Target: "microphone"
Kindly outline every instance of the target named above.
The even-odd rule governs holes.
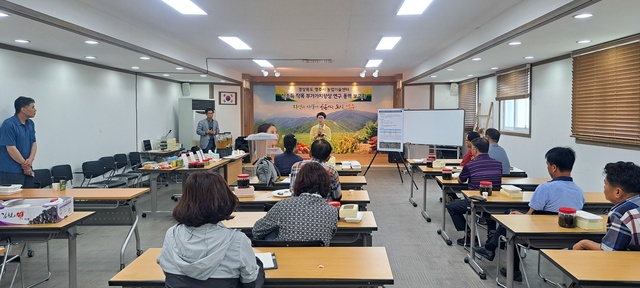
[[[165,140],[172,131],[172,129],[170,129],[166,135],[164,136]]]

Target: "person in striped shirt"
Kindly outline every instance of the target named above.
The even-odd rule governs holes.
[[[459,183],[464,183],[468,181],[468,189],[473,190],[478,190],[481,181],[487,181],[492,182],[493,190],[499,190],[501,186],[502,174],[502,163],[492,158],[487,154],[489,149],[489,142],[483,138],[477,138],[472,141],[472,152],[474,160],[466,164],[463,168],[458,178]],[[469,230],[467,225],[465,216],[470,208],[470,201],[467,199],[453,201],[447,204],[446,207],[450,214],[455,227],[457,231],[463,231],[467,230],[467,234],[469,234]],[[495,221],[488,220],[487,224],[489,231],[494,231],[496,226]],[[458,245],[466,245],[468,236],[457,240]]]

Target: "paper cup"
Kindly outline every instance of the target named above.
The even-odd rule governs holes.
[[[482,197],[486,199],[488,196],[488,192],[482,192]]]
[[[60,189],[60,184],[58,183],[53,183],[51,184],[53,191],[59,191]]]

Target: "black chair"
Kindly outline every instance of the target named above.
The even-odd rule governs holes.
[[[255,247],[324,247],[324,243],[320,240],[306,241],[278,241],[262,240],[252,239],[252,246]]]
[[[63,180],[67,181],[67,185],[72,185],[73,178],[73,174],[71,166],[67,164],[62,164],[64,165],[57,165],[52,167],[51,170],[51,174],[53,179],[53,183],[57,183],[61,180]]]
[[[108,180],[112,180],[115,178],[120,179],[127,182],[127,186],[136,186],[141,175],[133,173],[117,173],[118,169],[115,159],[115,157],[111,156],[106,156],[99,159],[105,169],[107,176]]]
[[[146,176],[147,177],[147,179],[150,174],[150,172],[146,171],[142,171],[138,170],[142,165],[142,161],[141,156],[139,152],[130,152],[128,156],[129,160],[129,167],[130,171],[129,172],[139,173],[141,174],[141,178]]]
[[[52,178],[51,171],[48,169],[35,169],[37,170],[33,170],[34,174],[34,188],[43,188],[51,186],[52,182]]]
[[[80,186],[100,186],[106,188],[110,188],[125,187],[128,183],[124,181],[105,179],[101,181],[91,183],[91,179],[105,175],[106,171],[101,161],[87,161],[82,164],[82,171],[84,178]],[[86,180],[86,185],[84,184]]]

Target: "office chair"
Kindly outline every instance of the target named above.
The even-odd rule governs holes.
[[[51,170],[51,174],[53,179],[53,183],[57,183],[61,180],[63,180],[67,181],[67,185],[72,185],[73,178],[73,174],[71,166],[67,164],[62,164],[64,165],[57,165],[52,167]]]
[[[85,180],[86,182],[86,186],[90,186],[90,185],[103,187],[106,188],[110,188],[125,187],[127,184],[127,182],[119,180],[111,180],[107,178],[101,181],[91,183],[92,179],[97,177],[102,176],[107,172],[104,167],[101,161],[87,161],[82,164],[82,171],[84,178],[80,186],[85,186]]]
[[[139,177],[140,179],[140,174],[130,173],[117,173],[118,169],[116,162],[115,157],[111,156],[100,157],[99,160],[105,168],[107,178],[110,180],[117,178],[127,182],[127,187],[137,186]]]
[[[33,170],[34,174],[34,188],[43,188],[51,186],[53,177],[52,178],[51,171],[48,169],[35,169],[37,170]]]

